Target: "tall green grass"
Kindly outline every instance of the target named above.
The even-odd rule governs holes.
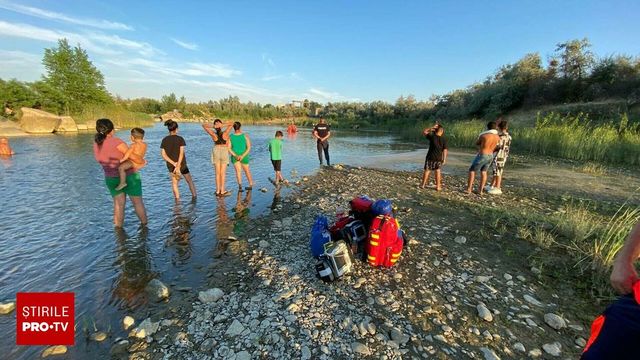
[[[117,128],[122,128],[143,127],[153,125],[153,119],[150,115],[136,112],[132,112],[119,105],[112,104],[110,105],[95,105],[87,106],[82,109],[81,113],[72,115],[76,123],[86,123],[90,125],[94,125],[96,120],[100,118],[107,118],[113,121]]]
[[[589,122],[588,117],[581,113],[574,116],[562,116],[551,112],[544,117],[538,116],[535,127],[511,127],[510,132],[513,138],[512,149],[521,154],[527,154],[548,156],[574,160],[631,165],[640,165],[640,131],[637,126],[629,126],[625,115],[616,124],[608,123],[593,125]],[[445,123],[445,134],[448,138],[450,145],[457,147],[473,147],[480,132],[484,130],[486,123],[478,120]],[[422,139],[422,130],[432,124],[428,123],[418,123],[413,126],[402,128],[401,135],[405,138],[416,141]]]

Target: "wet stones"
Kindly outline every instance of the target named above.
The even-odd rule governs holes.
[[[123,319],[123,327],[126,331],[127,330],[132,326],[134,325],[135,321],[133,317],[129,316],[125,316]]]
[[[5,315],[11,313],[15,308],[15,302],[11,301],[8,301],[0,303],[0,315]]]
[[[67,347],[63,345],[59,345],[55,346],[50,346],[44,349],[44,350],[41,355],[42,358],[46,358],[46,357],[65,354],[67,351]]]
[[[96,332],[91,335],[91,340],[98,342],[102,342],[103,341],[107,338],[107,334],[104,332]]]
[[[151,336],[158,331],[159,327],[159,322],[152,322],[149,317],[142,322],[135,328],[130,332],[129,336],[132,337],[143,339],[148,336]]]
[[[163,283],[159,279],[154,279],[149,282],[145,288],[145,290],[149,296],[150,300],[158,302],[168,298],[170,294],[169,288]]]

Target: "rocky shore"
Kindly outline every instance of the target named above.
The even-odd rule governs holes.
[[[131,330],[128,339],[117,339],[112,346],[112,355],[119,358],[152,359],[335,359],[358,358],[385,359],[576,359],[588,337],[588,322],[595,314],[585,314],[573,307],[564,284],[554,284],[526,261],[531,246],[522,240],[492,234],[487,242],[481,220],[466,209],[463,203],[479,199],[466,197],[453,189],[464,181],[459,178],[447,178],[450,188],[441,194],[416,188],[417,173],[336,167],[323,169],[274,206],[270,213],[256,220],[243,238],[222,245],[219,256],[209,268],[208,285],[200,289],[172,289],[170,304],[176,293],[185,304],[163,314],[154,314]],[[398,217],[410,240],[397,266],[391,269],[376,269],[359,262],[352,273],[335,283],[324,283],[315,277],[314,262],[308,250],[309,230],[317,213],[333,216],[339,208],[346,208],[349,200],[360,194],[391,199],[399,208]],[[525,243],[521,254],[506,257],[495,248],[504,241]],[[515,199],[506,196],[489,200],[494,207],[505,206]]]

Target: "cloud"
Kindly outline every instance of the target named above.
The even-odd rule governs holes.
[[[278,79],[280,79],[284,76],[280,75],[266,75],[261,78],[262,81],[270,81]]]
[[[237,70],[226,64],[208,63],[189,63],[177,65],[173,65],[168,63],[141,58],[133,58],[129,59],[108,59],[106,62],[116,66],[131,69],[141,69],[165,75],[169,75],[177,77],[187,76],[194,77],[213,77],[230,78],[235,76],[242,75],[241,71]]]
[[[170,38],[170,40],[171,40],[178,45],[183,48],[194,51],[198,50],[199,46],[195,43],[185,42],[174,38]]]
[[[0,21],[0,36],[24,38],[29,39],[48,42],[56,42],[60,39],[65,38],[69,40],[70,44],[79,44],[86,49],[97,53],[101,55],[116,55],[135,51],[141,55],[146,56],[164,53],[145,42],[139,42],[123,38],[116,35],[108,35],[100,33],[87,33],[83,34],[44,28],[22,23],[9,23],[4,21]]]
[[[304,96],[309,98],[316,99],[323,101],[360,101],[360,98],[350,98],[342,95],[336,92],[332,92],[315,88],[310,88],[307,93],[304,94]]]
[[[29,53],[21,51],[0,50],[0,78],[17,78],[28,81],[37,80],[44,72],[44,68],[41,62],[42,56],[38,54]]]
[[[133,30],[133,27],[122,23],[99,19],[73,17],[60,13],[34,7],[27,6],[4,1],[0,1],[0,8],[18,13],[35,17],[84,26],[108,30]]]

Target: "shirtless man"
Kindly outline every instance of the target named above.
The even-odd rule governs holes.
[[[476,143],[478,150],[477,154],[469,169],[467,194],[471,194],[476,172],[480,170],[481,176],[480,185],[477,192],[482,196],[487,179],[487,171],[493,160],[493,154],[500,140],[496,129],[497,126],[495,121],[492,121],[487,124],[487,130],[480,135]]]
[[[0,137],[0,155],[2,155],[9,156],[14,154],[14,152],[10,146],[9,143],[8,139],[4,137]]]

